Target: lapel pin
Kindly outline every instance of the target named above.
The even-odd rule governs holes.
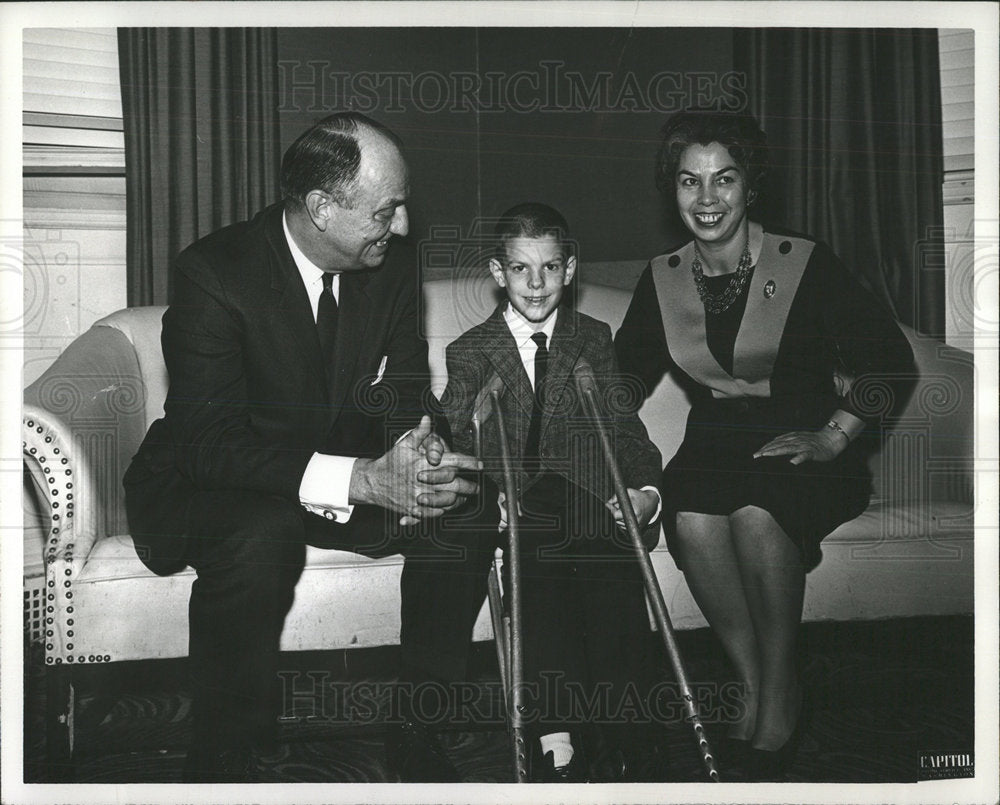
[[[774,280],[768,280],[765,284],[763,291],[764,299],[771,299],[774,295],[776,291],[776,285]]]

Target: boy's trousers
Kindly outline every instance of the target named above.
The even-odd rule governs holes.
[[[640,722],[651,678],[649,658],[650,629],[641,574],[628,534],[618,528],[604,502],[557,474],[544,474],[522,495],[520,524],[522,616],[528,726],[536,736],[555,731],[574,731],[589,723],[603,726],[604,736],[619,744],[635,731],[637,715]],[[510,581],[505,571],[504,584],[508,596]]]

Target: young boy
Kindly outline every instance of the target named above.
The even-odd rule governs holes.
[[[488,268],[508,297],[486,321],[463,334],[447,348],[448,385],[442,400],[456,450],[471,454],[476,448],[474,414],[481,420],[479,444],[485,467],[482,489],[484,503],[503,489],[497,416],[484,414],[480,405],[488,388],[498,388],[518,491],[522,573],[521,589],[528,728],[538,734],[541,762],[533,765],[532,778],[539,782],[583,782],[589,779],[580,736],[588,722],[604,722],[602,745],[619,754],[613,779],[629,778],[630,745],[638,734],[622,717],[629,705],[628,686],[639,683],[649,631],[641,576],[593,426],[578,389],[575,372],[588,365],[599,386],[598,402],[648,548],[658,537],[659,496],[655,487],[661,471],[661,455],[633,410],[621,411],[621,394],[615,394],[616,367],[609,325],[559,304],[577,269],[565,219],[551,207],[530,202],[507,210],[496,227],[497,248]],[[501,513],[511,503],[501,500]]]

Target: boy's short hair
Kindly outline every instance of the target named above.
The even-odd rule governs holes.
[[[574,244],[569,238],[569,226],[564,216],[551,206],[536,202],[527,202],[512,207],[501,215],[495,227],[495,257],[502,262],[506,255],[505,251],[507,242],[517,237],[530,238],[555,237],[566,252],[566,258],[574,256]]]

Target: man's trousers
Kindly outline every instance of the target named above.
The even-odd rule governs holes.
[[[401,680],[412,683],[458,681],[464,678],[472,629],[485,594],[487,570],[496,546],[496,528],[467,527],[469,517],[497,521],[497,510],[477,512],[471,505],[459,513],[405,529],[398,527],[399,515],[371,506],[356,506],[348,531],[286,499],[238,490],[197,491],[181,506],[161,505],[153,483],[132,484],[127,490],[127,507],[132,534],[185,534],[184,560],[198,572],[189,603],[189,658],[195,742],[220,748],[272,742],[280,706],[279,645],[285,617],[293,603],[295,586],[303,570],[307,545],[351,551],[373,557],[401,553],[406,557],[401,584]]]

